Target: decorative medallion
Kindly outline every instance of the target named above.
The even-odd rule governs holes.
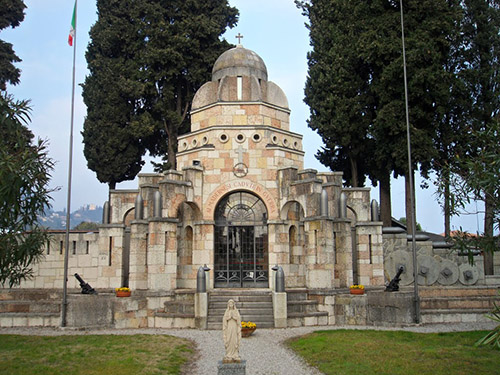
[[[233,173],[236,177],[240,178],[245,177],[248,173],[248,167],[243,163],[237,163],[233,168]]]

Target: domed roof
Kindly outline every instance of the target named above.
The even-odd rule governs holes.
[[[267,69],[265,64],[261,57],[255,52],[245,48],[241,45],[237,45],[237,47],[230,49],[219,56],[214,65],[212,72],[212,80],[216,81],[226,76],[255,76],[259,79],[267,81]]]

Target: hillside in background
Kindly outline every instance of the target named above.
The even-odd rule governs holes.
[[[99,206],[93,204],[89,204],[79,208],[78,210],[72,212],[70,218],[70,227],[73,228],[82,222],[93,222],[100,223],[102,219],[103,208]],[[66,229],[66,211],[57,211],[49,210],[45,216],[39,217],[39,221],[42,226],[52,229]]]

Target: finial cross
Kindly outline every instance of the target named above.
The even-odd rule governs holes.
[[[238,39],[238,44],[241,44],[241,39],[243,38],[243,34],[242,36],[239,32],[237,36],[234,37]]]

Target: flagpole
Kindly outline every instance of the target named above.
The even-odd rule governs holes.
[[[71,204],[72,165],[73,153],[73,138],[74,116],[75,88],[76,45],[76,36],[77,8],[77,4],[78,0],[75,0],[74,11],[73,48],[72,86],[71,113],[69,147],[68,172],[67,203],[66,221],[65,242],[64,270],[63,289],[63,299],[61,309],[61,327],[66,327],[67,305],[67,290],[68,274],[69,252],[69,236],[70,226]]]
[[[415,315],[414,317],[415,323],[420,324],[420,306],[417,269],[418,269],[417,261],[416,238],[416,226],[415,203],[415,196],[413,178],[413,171],[411,153],[411,141],[409,116],[407,77],[406,64],[405,39],[404,29],[403,8],[403,1],[400,0],[401,33],[403,58],[404,85],[405,95],[405,109],[406,117],[407,139],[408,167],[409,190],[410,198],[410,212],[412,220],[411,227],[412,225],[412,250],[413,264],[414,286],[414,303]]]

